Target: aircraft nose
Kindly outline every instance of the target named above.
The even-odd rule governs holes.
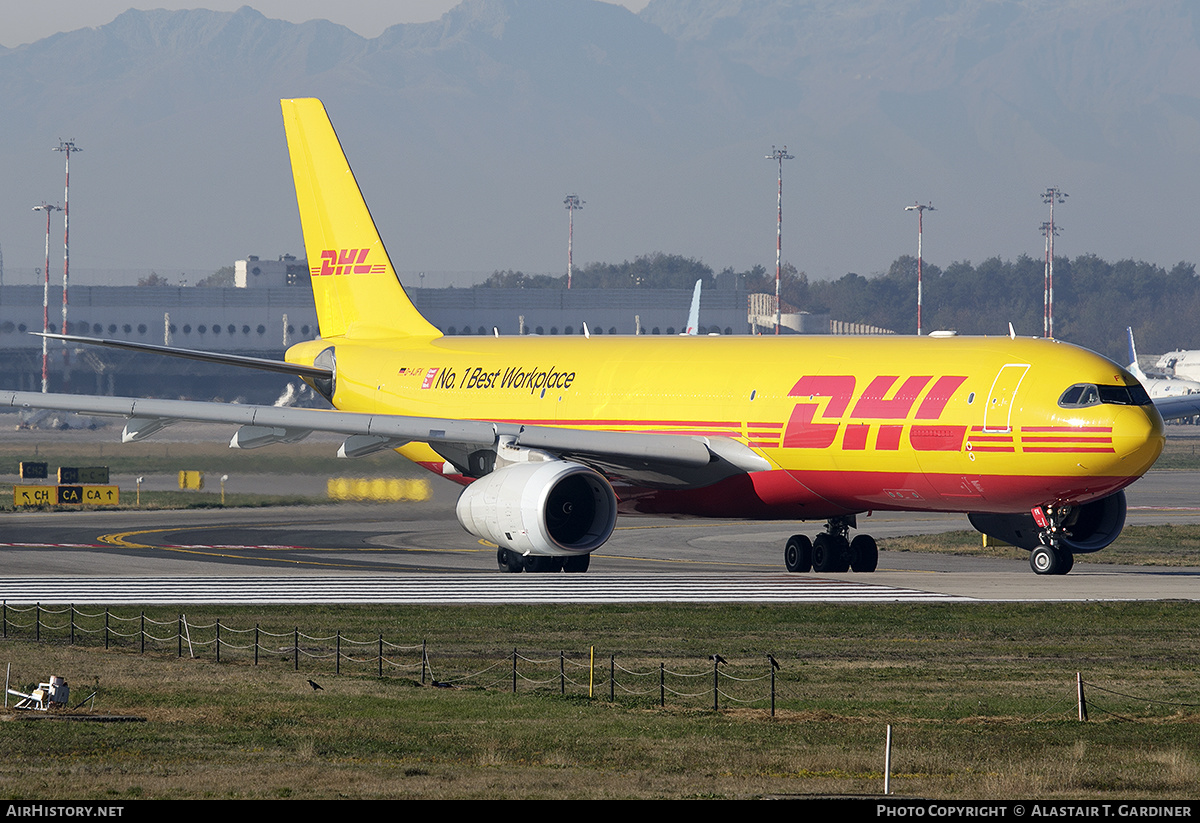
[[[1165,432],[1162,417],[1153,406],[1123,407],[1115,417],[1113,428],[1113,446],[1121,473],[1127,476],[1139,476],[1149,469],[1161,454],[1165,444]]]

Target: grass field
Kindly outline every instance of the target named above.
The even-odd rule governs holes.
[[[252,652],[228,648],[218,665],[209,646],[195,659],[176,659],[174,640],[140,655],[134,639],[117,648],[67,646],[60,636],[38,644],[12,633],[0,646],[21,687],[55,672],[69,678],[76,700],[97,689],[94,712],[135,715],[147,722],[113,724],[17,719],[5,725],[0,760],[0,794],[9,799],[450,797],[459,798],[739,798],[784,795],[869,795],[881,792],[885,727],[893,725],[893,788],[898,795],[940,798],[1132,798],[1193,796],[1200,774],[1199,610],[1189,603],[1129,604],[835,606],[355,607],[189,609],[189,622],[275,630],[279,648],[253,665]],[[308,633],[427,644],[434,676],[461,684],[449,690],[420,685],[419,669],[396,669],[379,679],[373,661],[345,662],[339,677],[330,658],[304,659],[294,672],[290,633],[295,626]],[[766,653],[780,661],[776,716],[769,712]],[[1076,720],[1076,672],[1088,683],[1091,721]],[[713,653],[725,657],[720,711],[712,710]],[[659,664],[677,674],[665,706],[659,708]],[[594,645],[599,663],[594,697],[587,696],[587,651]],[[558,651],[570,661],[568,695],[558,695]],[[616,700],[608,700],[609,654],[617,660]],[[521,654],[519,691],[511,693],[512,650]],[[174,609],[146,612],[172,624]]]
[[[39,644],[17,614],[0,646],[17,688],[25,689],[55,673],[70,680],[75,701],[95,691],[94,705],[68,714],[136,716],[145,722],[100,724],[0,713],[0,795],[7,799],[270,798],[738,798],[880,794],[885,728],[893,725],[893,790],[900,796],[936,798],[1159,798],[1195,796],[1200,777],[1200,609],[1190,603],[1038,605],[666,606],[187,608],[191,627],[223,623],[226,641],[219,664],[202,628],[189,631],[197,657],[177,659],[175,640],[150,641],[147,653],[130,637],[105,650],[92,634],[69,646],[61,616],[49,616]],[[60,444],[49,438],[29,444],[0,443],[0,460],[110,466],[113,472],[347,473],[325,443],[239,453],[204,443]],[[1200,527],[1131,527],[1113,547],[1078,561],[1200,566]],[[427,647],[432,676],[458,687],[422,685],[418,652],[409,649],[379,677],[373,644],[352,648],[336,675],[328,637],[342,636]],[[978,533],[881,540],[884,550],[981,553]],[[1192,442],[1171,440],[1158,468],[1200,469]],[[417,472],[390,454],[350,463],[357,474]],[[161,493],[161,500],[142,493],[148,505],[212,505],[217,495]],[[156,636],[172,635],[178,609],[147,609]],[[256,666],[243,630],[257,625],[272,633]],[[1087,683],[1091,720],[1076,718],[1076,673]],[[776,714],[769,713],[767,653],[778,659]],[[712,710],[713,653],[723,656],[719,710]],[[290,634],[296,627],[325,641],[305,641],[297,672]],[[230,496],[230,505],[299,504],[260,495]],[[659,666],[669,672],[666,706],[659,706]],[[566,659],[567,695],[559,695],[559,652]],[[1026,552],[995,545],[986,552],[1025,559]],[[510,685],[514,649],[520,654],[518,692]],[[590,649],[598,661],[588,695]],[[609,659],[618,669],[609,701]]]

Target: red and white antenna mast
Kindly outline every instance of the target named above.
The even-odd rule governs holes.
[[[927,210],[931,211],[936,210],[931,204],[922,205],[918,203],[911,206],[904,207],[906,211],[916,211],[918,215],[918,246],[917,269],[917,335],[922,336],[922,307],[923,303],[922,284],[922,270],[923,266],[922,249],[923,221],[923,213]]]
[[[44,211],[46,216],[45,264],[44,273],[43,312],[43,335],[49,331],[48,314],[49,280],[49,251],[51,215],[53,211],[62,210],[61,207],[43,202],[41,205],[32,207],[33,211]],[[48,338],[42,336],[42,393],[48,393]]]
[[[775,288],[776,321],[775,326],[775,334],[779,335],[781,331],[781,305],[780,298],[781,264],[782,209],[782,164],[784,160],[794,159],[794,156],[789,154],[785,145],[782,149],[776,149],[773,145],[771,154],[766,156],[766,159],[777,161],[778,165],[777,225],[776,283]]]
[[[65,176],[64,205],[62,210],[64,214],[64,265],[63,269],[62,322],[60,333],[68,335],[68,296],[69,274],[69,161],[71,153],[81,151],[72,140],[65,141],[60,139],[59,145],[51,150],[65,153]],[[70,374],[69,369],[69,350],[64,341],[63,355],[64,375],[64,391],[69,387]]]
[[[563,201],[565,206],[569,213],[568,254],[568,276],[567,289],[572,288],[573,268],[573,212],[576,210],[581,210],[585,202],[580,199],[576,194],[570,194]]]
[[[1043,202],[1049,204],[1050,212],[1050,220],[1041,226],[1046,238],[1046,252],[1044,298],[1044,336],[1051,339],[1054,335],[1053,324],[1053,278],[1054,238],[1058,233],[1054,218],[1054,203],[1065,203],[1065,198],[1069,196],[1056,187],[1049,187],[1042,195]]]

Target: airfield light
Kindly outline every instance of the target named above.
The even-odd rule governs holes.
[[[568,277],[567,288],[570,289],[572,285],[573,267],[573,212],[576,210],[581,210],[585,202],[580,199],[576,194],[570,194],[563,201],[565,206],[569,213],[568,254]]]
[[[922,336],[922,269],[923,265],[922,254],[923,214],[926,210],[932,211],[936,209],[930,204],[922,205],[918,203],[905,207],[905,211],[916,211],[918,215],[918,246],[917,269],[917,335]]]
[[[1050,218],[1048,222],[1041,224],[1046,240],[1046,257],[1044,283],[1044,336],[1051,339],[1054,333],[1053,326],[1053,277],[1054,237],[1059,233],[1054,220],[1054,203],[1065,203],[1065,198],[1069,196],[1057,187],[1049,187],[1041,195],[1044,203],[1048,203],[1050,210]]]
[[[68,331],[68,293],[69,271],[69,161],[71,153],[81,151],[72,140],[66,141],[60,139],[59,145],[51,149],[55,151],[63,152],[65,156],[65,184],[63,213],[64,211],[64,253],[63,286],[62,321],[61,333],[65,335]],[[69,390],[70,373],[69,368],[69,349],[64,340],[63,349],[64,377],[64,391]]]
[[[775,330],[776,335],[781,334],[781,305],[780,298],[781,264],[782,192],[782,164],[784,160],[794,159],[793,155],[788,154],[786,145],[781,149],[777,149],[773,145],[771,154],[767,155],[766,159],[778,161],[777,229],[776,280],[775,291],[776,317]]]
[[[35,211],[44,211],[46,215],[46,233],[45,248],[46,258],[44,272],[43,314],[43,334],[48,333],[49,256],[49,245],[51,214],[56,210],[62,210],[60,206],[43,203],[31,209]],[[42,393],[48,393],[48,338],[42,336]]]

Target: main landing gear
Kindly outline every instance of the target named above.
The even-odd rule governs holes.
[[[588,570],[590,563],[590,555],[586,554],[567,557],[555,557],[530,555],[524,556],[511,550],[502,547],[497,550],[498,567],[501,572],[518,573],[522,572],[539,573],[559,572],[582,573]]]
[[[786,543],[784,555],[786,568],[790,572],[845,572],[851,569],[856,572],[875,572],[878,562],[878,549],[875,540],[868,535],[860,534],[852,540],[848,539],[849,530],[856,527],[856,517],[852,515],[832,518],[828,520],[824,531],[811,540],[805,535],[793,535]]]
[[[1039,529],[1039,538],[1040,544],[1031,551],[1029,562],[1032,569],[1037,575],[1064,575],[1070,572],[1074,564],[1074,555],[1065,544],[1066,539],[1072,536],[1067,527],[1076,511],[1073,507],[1063,506],[1036,507],[1032,512],[1035,522]]]

